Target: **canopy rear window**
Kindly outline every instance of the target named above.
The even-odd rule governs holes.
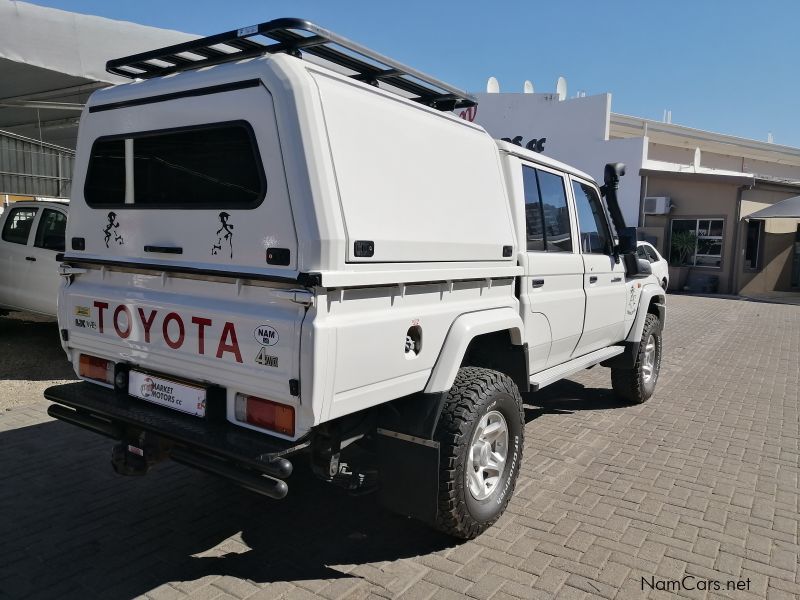
[[[252,129],[247,122],[238,121],[193,127],[99,138],[92,146],[84,192],[87,204],[92,207],[209,209],[220,208],[253,208],[263,201],[266,191],[266,180]]]

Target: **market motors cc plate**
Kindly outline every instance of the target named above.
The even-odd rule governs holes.
[[[129,394],[140,399],[199,417],[204,417],[206,408],[206,389],[201,387],[188,385],[147,373],[131,370],[129,374],[128,389]]]

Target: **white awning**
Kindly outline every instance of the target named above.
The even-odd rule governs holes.
[[[749,219],[753,219],[762,220],[770,218],[789,218],[800,219],[800,196],[793,196],[749,215],[744,218]]]
[[[180,32],[38,6],[24,2],[0,0],[0,130],[38,139],[74,149],[78,118],[83,104],[94,89],[127,80],[105,72],[105,63],[111,59],[190,40],[199,36]]]

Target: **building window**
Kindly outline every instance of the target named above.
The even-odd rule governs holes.
[[[724,223],[723,219],[673,219],[671,225],[671,236],[674,243],[677,234],[690,233],[694,234],[693,251],[684,252],[682,256],[673,243],[670,254],[670,264],[680,264],[690,266],[698,266],[719,268],[721,263]]]
[[[760,220],[750,220],[747,225],[747,229],[745,253],[745,268],[753,270],[760,270],[762,267],[763,241],[764,221]]]

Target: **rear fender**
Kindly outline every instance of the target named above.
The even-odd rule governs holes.
[[[459,316],[453,323],[446,337],[437,361],[432,371],[424,392],[429,393],[445,392],[449,390],[455,380],[458,370],[461,366],[470,343],[476,336],[502,331],[509,331],[511,343],[516,346],[522,346],[524,337],[523,332],[523,323],[519,314],[510,307],[493,309],[469,313]]]

